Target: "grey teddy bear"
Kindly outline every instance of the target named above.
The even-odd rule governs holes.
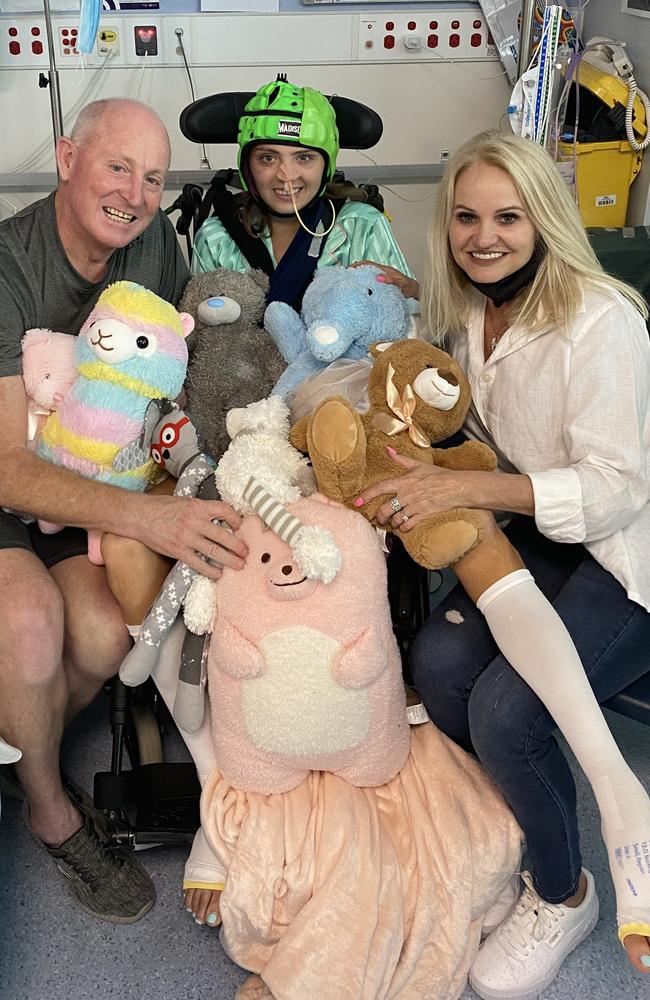
[[[206,453],[218,462],[230,443],[226,428],[226,415],[229,410],[267,397],[287,365],[271,338],[261,325],[266,303],[265,295],[268,289],[268,277],[260,270],[251,270],[241,273],[223,268],[193,276],[186,286],[179,309],[191,314],[196,322],[195,330],[188,339],[190,357],[185,385],[187,411],[197,429]]]

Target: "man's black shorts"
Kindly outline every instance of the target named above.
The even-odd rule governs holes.
[[[18,548],[33,552],[48,569],[66,559],[87,553],[87,534],[85,530],[67,527],[54,534],[45,534],[41,532],[36,523],[26,524],[15,515],[0,511],[0,549]]]

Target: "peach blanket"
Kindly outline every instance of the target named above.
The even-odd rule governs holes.
[[[234,962],[256,974],[239,991],[238,998],[293,1000],[447,1000],[460,997],[479,944],[482,916],[520,863],[520,830],[501,796],[480,765],[428,723],[413,730],[411,752],[401,772],[390,783],[374,788],[355,788],[331,773],[314,772],[292,791],[268,796],[237,791],[216,771],[207,781],[202,798],[202,824],[206,837],[229,875],[221,899],[223,946]]]

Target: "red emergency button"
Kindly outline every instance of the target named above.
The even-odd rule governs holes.
[[[384,48],[389,49],[393,49],[395,45],[395,37],[392,35],[386,35],[384,38]]]
[[[36,40],[32,42],[31,48],[33,53],[39,55],[43,53],[43,45],[41,41]]]
[[[472,47],[480,47],[482,44],[482,37],[480,33],[475,33],[471,35],[470,43]]]
[[[455,48],[459,46],[460,42],[460,36],[457,34],[452,34],[449,38],[449,45],[451,48]]]
[[[430,48],[437,48],[439,39],[437,34],[430,34],[427,39],[427,46]]]
[[[19,42],[15,41],[11,41],[9,44],[9,51],[11,55],[19,55],[21,51],[21,47]]]

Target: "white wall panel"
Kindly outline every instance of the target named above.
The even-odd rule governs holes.
[[[342,151],[339,162],[344,166],[367,166],[367,180],[373,180],[373,160],[380,164],[439,164],[441,150],[452,150],[481,128],[498,126],[508,102],[509,89],[499,63],[483,59],[449,62],[439,60],[381,63],[357,61],[358,38],[347,61],[306,65],[281,59],[282,53],[304,51],[304,37],[286,35],[287,46],[278,44],[276,35],[255,53],[264,56],[264,64],[231,66],[197,65],[197,49],[201,60],[224,43],[207,33],[199,46],[194,33],[207,23],[203,15],[161,19],[182,27],[198,97],[223,90],[252,90],[285,69],[296,82],[357,99],[378,110],[384,121],[384,136],[378,145],[364,154],[354,151]],[[79,108],[92,99],[113,96],[134,96],[152,105],[166,124],[172,140],[172,167],[177,170],[194,170],[200,167],[200,149],[183,138],[178,129],[178,115],[191,100],[187,77],[176,54],[177,66],[156,66],[153,59],[136,67],[119,65],[126,43],[122,32],[119,56],[101,68],[67,69],[59,74],[65,125],[70,128]],[[0,175],[21,167],[29,172],[54,171],[49,93],[38,87],[38,68],[15,72],[0,70],[0,117],[3,133],[0,145]],[[398,238],[418,274],[421,270],[425,229],[435,186],[422,184],[383,190]],[[275,26],[300,22],[302,32],[313,31],[314,19],[328,23],[322,44],[328,53],[352,34],[338,34],[344,21],[357,24],[359,15],[321,14],[255,18]],[[212,168],[235,165],[235,146],[208,149]],[[35,194],[0,193],[0,218],[10,210],[2,199],[20,207],[35,198]],[[251,18],[206,16],[232,27],[228,29],[233,38]],[[6,19],[0,17],[0,32]],[[168,202],[176,195],[169,191]]]

